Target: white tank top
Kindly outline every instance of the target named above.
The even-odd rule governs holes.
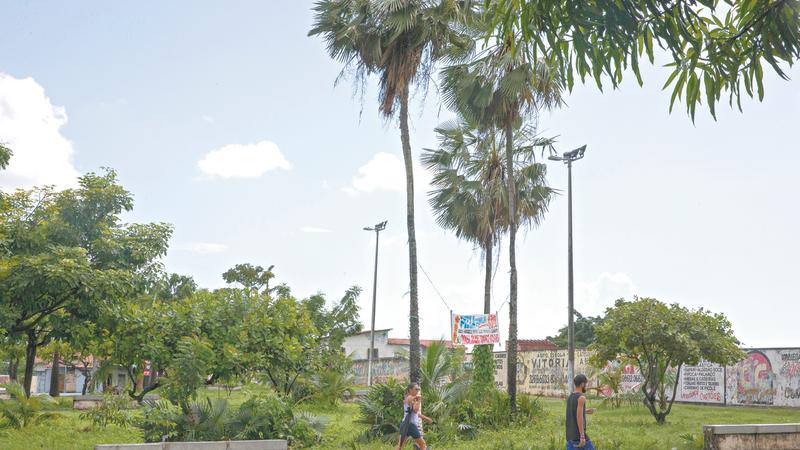
[[[415,411],[414,413],[413,409],[408,402],[404,402],[404,413],[403,420],[405,420],[409,413],[411,416],[409,422],[413,423],[418,426],[420,425],[420,420],[419,416]]]

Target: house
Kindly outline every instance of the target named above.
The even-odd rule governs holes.
[[[517,339],[517,352],[527,351],[548,350],[559,350],[559,346],[546,339]],[[506,341],[506,348],[508,348],[508,341]]]
[[[381,329],[374,332],[374,342],[373,359],[403,357],[408,353],[410,345],[410,339],[404,338],[393,338],[389,337],[389,332],[393,329]],[[344,341],[342,350],[345,354],[350,356],[353,361],[367,360],[370,346],[370,329],[357,334],[349,336]],[[432,343],[438,341],[429,339],[421,339],[420,344],[423,348],[427,347]],[[450,349],[456,348],[450,340],[443,340],[445,346]]]

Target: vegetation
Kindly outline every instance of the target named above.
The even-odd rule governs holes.
[[[596,340],[595,328],[603,322],[603,316],[598,316],[594,317],[588,316],[583,316],[580,312],[575,311],[574,325],[575,333],[574,343],[577,348],[586,348]],[[558,334],[554,336],[548,336],[547,340],[552,342],[562,348],[568,348],[568,328],[566,325],[558,330]]]
[[[663,424],[671,410],[675,398],[680,371],[684,364],[694,365],[703,360],[727,366],[743,358],[744,354],[738,347],[739,341],[734,337],[730,323],[724,315],[711,313],[702,309],[693,311],[676,304],[667,305],[653,298],[636,298],[632,301],[617,300],[614,307],[608,308],[603,323],[596,328],[597,340],[590,348],[596,352],[592,359],[593,366],[602,367],[621,356],[626,360],[635,361],[644,379],[641,388],[644,404],[659,424]]]
[[[20,429],[39,424],[60,418],[57,412],[48,411],[47,404],[55,404],[54,400],[48,396],[27,396],[22,386],[19,383],[14,382],[2,385],[6,390],[15,400],[0,402],[0,416],[7,425],[13,428]]]
[[[376,0],[321,0],[316,3],[314,24],[308,35],[323,37],[330,56],[344,64],[349,73],[355,76],[357,86],[363,86],[370,75],[377,75],[379,79],[380,97],[379,111],[385,118],[398,117],[405,169],[407,206],[406,210],[409,253],[410,305],[409,313],[410,339],[409,363],[411,380],[419,380],[420,361],[417,262],[414,197],[413,159],[409,131],[409,99],[415,86],[426,87],[436,63],[440,61],[456,61],[468,57],[476,45],[466,26],[471,21],[472,11],[471,2],[428,2],[408,0],[392,2]]]

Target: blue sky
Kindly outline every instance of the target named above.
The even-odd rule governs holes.
[[[302,297],[321,290],[335,300],[352,284],[363,286],[362,318],[369,319],[374,236],[360,229],[385,219],[390,222],[381,242],[377,327],[394,327],[393,336],[407,336],[408,289],[402,164],[397,126],[378,117],[375,89],[368,89],[362,103],[347,80],[333,87],[341,66],[328,58],[320,40],[305,37],[312,21],[311,2],[79,2],[6,2],[4,36],[0,41],[0,138],[17,151],[11,167],[0,175],[2,189],[48,183],[69,186],[76,174],[112,166],[137,200],[131,221],[168,221],[176,227],[166,264],[167,270],[192,275],[202,286],[221,287],[221,273],[236,263],[275,264],[278,277]],[[562,151],[588,143],[587,155],[574,168],[576,304],[579,311],[596,315],[620,296],[642,295],[727,313],[740,340],[751,346],[797,346],[796,319],[800,314],[797,289],[800,217],[796,203],[800,188],[796,132],[800,108],[800,85],[768,76],[765,102],[744,101],[744,113],[723,107],[716,122],[703,110],[694,125],[679,107],[668,114],[668,93],[659,90],[669,72],[659,67],[647,67],[641,89],[630,74],[620,90],[601,93],[592,85],[578,86],[568,98],[568,107],[539,117],[540,133],[558,137]],[[426,177],[417,167],[419,260],[445,301],[420,272],[421,324],[423,337],[434,338],[447,334],[448,306],[460,313],[480,312],[482,295],[481,255],[436,226],[425,201]],[[519,248],[521,338],[539,338],[555,332],[566,320],[566,197],[559,197],[540,228],[526,232]],[[422,148],[436,145],[433,127],[451,117],[432,92],[412,108],[412,143],[417,160]],[[502,263],[495,278],[494,303],[499,308],[507,296],[507,265]],[[551,163],[548,176],[552,187],[566,189],[565,168]],[[501,325],[508,324],[506,307],[501,310]],[[800,68],[788,73],[800,79]]]

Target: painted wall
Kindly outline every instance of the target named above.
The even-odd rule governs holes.
[[[568,358],[568,350],[545,350],[543,351],[535,351],[519,352],[519,363],[517,369],[517,375],[518,391],[534,395],[553,396],[565,396],[568,382],[567,362]],[[588,359],[592,353],[584,349],[575,349],[575,373],[589,374],[591,368],[588,364]]]
[[[726,399],[728,404],[772,406],[783,406],[800,407],[800,347],[789,349],[746,349],[747,357],[735,365],[726,368]]]
[[[390,378],[394,378],[400,380],[407,380],[408,376],[409,362],[403,358],[380,358],[372,361],[372,374],[373,382],[383,382]],[[355,383],[361,385],[367,385],[367,374],[368,360],[358,360],[354,361],[352,370],[355,377]]]
[[[493,352],[495,365],[494,376],[496,388],[503,390],[506,388],[507,374],[507,356],[505,352]],[[472,354],[470,353],[464,355],[463,365],[465,370],[472,370]]]

